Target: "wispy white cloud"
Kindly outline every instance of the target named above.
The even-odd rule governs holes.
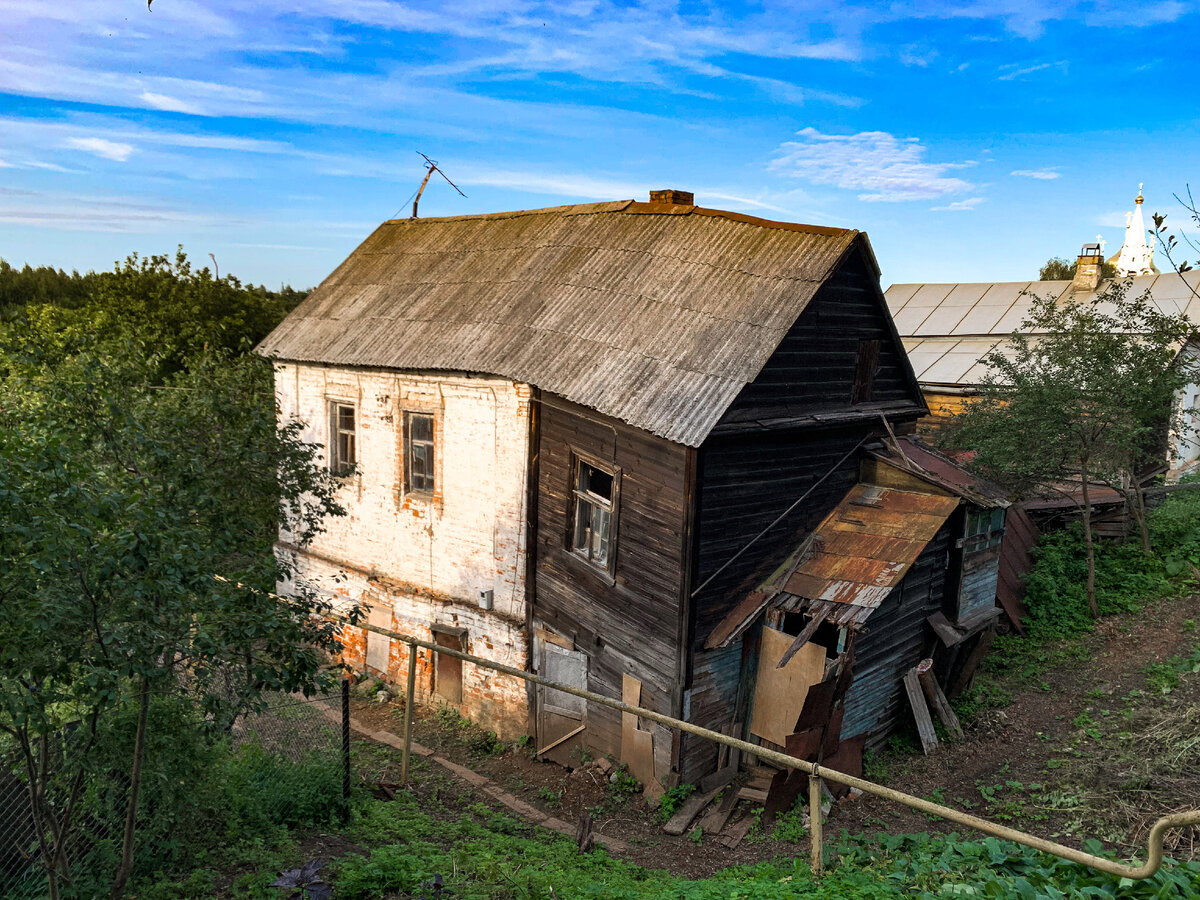
[[[1053,180],[1058,178],[1062,175],[1054,168],[1048,167],[1037,169],[1024,169],[1014,170],[1009,174],[1013,176],[1029,178],[1037,180]]]
[[[164,111],[177,112],[195,115],[206,115],[203,109],[197,105],[163,94],[147,91],[140,93],[140,99],[152,108]]]
[[[1002,74],[997,77],[999,81],[1009,81],[1052,68],[1057,68],[1065,74],[1069,63],[1064,60],[1055,62],[1047,62],[1024,66],[1017,64],[1012,64],[1001,67]]]
[[[947,173],[969,166],[973,163],[932,163],[923,161],[926,150],[917,138],[899,138],[887,132],[862,132],[850,135],[824,134],[809,126],[798,133],[800,140],[784,143],[778,149],[769,169],[778,173],[844,189],[859,191],[858,199],[869,202],[885,202],[934,199],[967,191],[974,187],[971,183]]]
[[[242,223],[227,213],[217,215],[183,209],[175,204],[125,196],[81,195],[56,192],[0,190],[0,222],[57,230],[106,233],[161,234],[163,229],[183,226],[222,229],[236,226]]]
[[[932,211],[968,211],[976,208],[985,201],[985,198],[979,197],[974,197],[952,202],[946,205],[931,207]]]
[[[102,138],[93,137],[85,138],[72,137],[67,139],[67,146],[74,149],[89,153],[113,161],[124,162],[135,152],[136,148],[130,144],[112,141]]]

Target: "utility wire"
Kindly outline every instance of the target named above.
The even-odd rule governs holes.
[[[873,435],[866,435],[823,475],[780,515],[747,543],[691,593],[689,597],[693,598],[707,586],[752,546],[785,518],[834,472],[869,439]]]

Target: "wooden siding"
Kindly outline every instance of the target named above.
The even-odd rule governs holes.
[[[744,719],[749,685],[744,674],[739,642],[726,651],[702,651],[705,639],[731,609],[789,555],[857,481],[861,451],[843,459],[863,437],[882,429],[878,414],[885,410],[893,421],[909,422],[924,412],[918,388],[888,315],[876,277],[859,252],[850,254],[799,317],[755,381],[746,387],[698,452],[695,586],[702,584],[841,461],[841,465],[802,504],[719,575],[693,599],[690,626],[691,661],[688,688],[689,721],[718,731]],[[861,340],[880,340],[870,402],[855,406],[852,402]],[[693,780],[710,768],[716,752],[710,743],[684,735],[679,763],[683,780]],[[807,416],[851,417],[837,424],[803,420]],[[746,648],[751,671],[757,655],[757,646]]]
[[[684,535],[688,505],[686,483],[689,449],[549,395],[543,395],[538,463],[537,551],[534,618],[573,640],[576,649],[588,655],[588,689],[619,699],[622,695],[622,676],[625,672],[642,681],[642,706],[675,715],[679,695],[681,602],[684,561]],[[571,523],[572,451],[609,462],[620,469],[615,560],[612,576],[578,556],[567,547]],[[594,703],[588,708],[588,729],[582,742],[599,752],[620,753],[620,715]],[[671,750],[656,736],[656,757]]]
[[[919,408],[920,392],[899,339],[895,335],[878,282],[860,252],[852,253],[816,294],[752,383],[748,384],[726,412],[718,426],[826,412],[910,403]],[[858,365],[860,341],[879,340],[878,357],[869,398],[856,405],[852,401]]]
[[[879,746],[896,727],[910,721],[902,680],[905,672],[919,662],[931,648],[932,633],[926,622],[927,617],[942,609],[945,595],[948,552],[956,523],[961,526],[960,518],[954,515],[936,534],[903,580],[868,619],[864,630],[856,639],[855,677],[846,699],[842,737],[866,733],[868,747]]]

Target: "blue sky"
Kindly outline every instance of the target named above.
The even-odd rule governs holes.
[[[1171,195],[1200,180],[1200,3],[1026,0],[736,3],[482,0],[446,4],[381,0],[155,0],[148,11],[144,0],[0,0],[0,255],[11,262],[104,269],[130,252],[170,252],[179,242],[198,261],[214,253],[222,270],[268,286],[317,284],[380,220],[408,213],[427,152],[468,195],[465,200],[434,177],[421,202],[422,215],[450,215],[623,198],[643,198],[652,187],[693,190],[699,204],[781,219],[858,228],[869,232],[888,284],[893,282],[1023,280],[1051,255],[1070,257],[1101,233],[1114,253],[1139,182],[1145,182],[1146,207],[1183,219]]]

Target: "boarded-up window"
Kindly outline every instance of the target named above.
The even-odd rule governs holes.
[[[437,696],[450,703],[457,704],[462,702],[463,681],[462,674],[462,660],[442,653],[435,653],[434,691]],[[464,653],[465,637],[463,630],[451,629],[441,630],[435,627],[433,635],[436,645]]]
[[[855,379],[852,394],[852,404],[869,402],[872,398],[874,381],[879,363],[879,341],[875,339],[866,339],[858,341],[858,346]]]

